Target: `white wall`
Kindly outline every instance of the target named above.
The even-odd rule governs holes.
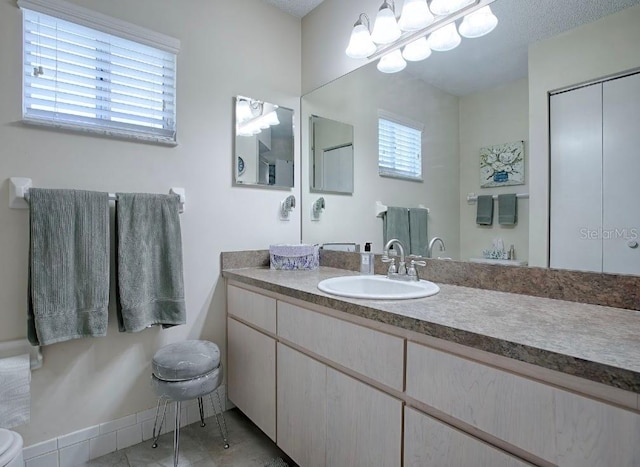
[[[149,385],[151,356],[161,345],[191,337],[215,340],[225,355],[225,299],[219,265],[220,251],[265,248],[272,242],[298,242],[300,233],[299,209],[294,211],[290,222],[278,221],[279,202],[297,189],[281,191],[232,186],[233,95],[243,94],[299,110],[301,21],[257,0],[236,0],[227,2],[162,0],[75,0],[79,4],[180,39],[183,45],[178,58],[178,147],[170,148],[25,127],[21,123],[21,15],[13,0],[0,0],[0,132],[0,200],[0,261],[0,341],[26,336],[26,303],[28,235],[28,212],[8,209],[8,176],[32,177],[35,186],[112,191],[167,192],[170,186],[186,187],[187,211],[181,216],[184,252],[184,267],[188,324],[167,330],[152,328],[136,334],[118,334],[113,306],[110,311],[108,337],[76,340],[44,347],[44,367],[32,373],[32,423],[18,429],[27,445],[155,406],[155,399]],[[296,165],[300,161],[296,142]]]
[[[548,92],[640,67],[640,6],[635,6],[555,37],[532,45],[529,50],[529,111],[530,125],[529,129],[530,149],[529,169],[530,177],[530,226],[529,265],[546,266],[548,262],[548,245],[549,141]]]
[[[374,64],[370,64],[305,96],[303,100],[302,127],[302,148],[308,148],[309,118],[312,114],[354,125],[354,192],[352,196],[309,193],[309,155],[305,153],[302,163],[302,227],[303,241],[309,243],[344,242],[373,242],[373,251],[381,252],[383,245],[382,219],[375,217],[375,202],[380,201],[386,205],[413,207],[423,204],[430,208],[428,231],[429,237],[440,236],[446,241],[448,254],[457,257],[459,253],[459,214],[458,99],[404,73],[388,75],[379,72]],[[422,156],[424,183],[379,177],[378,170],[377,119],[379,108],[424,124]],[[320,196],[325,197],[326,207],[319,222],[311,222],[310,206]]]
[[[513,243],[517,259],[525,261],[528,257],[529,216],[529,201],[525,199],[518,199],[518,222],[516,226],[504,226],[498,224],[498,204],[494,201],[494,221],[492,226],[481,226],[476,224],[477,203],[470,204],[466,200],[467,194],[471,192],[476,194],[527,193],[529,189],[528,182],[528,83],[525,78],[508,84],[460,98],[460,258],[464,260],[474,257],[482,257],[482,250],[491,247],[493,238],[502,237],[506,248]],[[480,165],[479,149],[483,147],[510,142],[520,140],[525,141],[525,185],[480,189],[479,169]]]
[[[367,59],[357,60],[347,57],[344,51],[347,47],[353,26],[361,13],[365,11],[373,23],[376,14],[382,2],[378,0],[325,0],[302,19],[302,94],[306,94],[354,70],[367,63]],[[396,11],[401,12],[403,0],[398,0],[396,4]]]

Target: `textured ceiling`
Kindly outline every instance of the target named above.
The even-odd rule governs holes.
[[[458,48],[447,52],[433,52],[432,56],[421,62],[409,63],[405,71],[421,78],[439,88],[454,95],[464,95],[468,94],[526,77],[528,69],[528,45],[556,35],[634,5],[640,4],[640,0],[497,0],[490,6],[499,20],[498,27],[488,35],[477,39],[464,39]]]
[[[294,16],[301,18],[303,17],[321,3],[324,0],[262,0],[267,3],[276,7]]]

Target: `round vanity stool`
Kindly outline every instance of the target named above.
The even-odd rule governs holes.
[[[229,447],[227,440],[227,430],[218,389],[223,379],[223,370],[220,361],[220,354],[218,346],[212,342],[201,340],[190,340],[167,345],[157,351],[152,360],[152,384],[158,397],[153,432],[153,448],[157,447],[157,441],[160,435],[165,418],[167,403],[176,401],[174,440],[174,466],[178,466],[181,407],[181,402],[197,398],[200,412],[201,426],[205,427],[203,397],[208,395],[224,442],[225,450]],[[218,406],[219,414],[212,395],[215,391]],[[164,408],[158,425],[161,404]]]
[[[23,454],[22,452],[23,448],[23,439],[19,434],[9,430],[4,429],[0,429],[0,467],[24,467]]]

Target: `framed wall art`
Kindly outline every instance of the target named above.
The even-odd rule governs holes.
[[[524,141],[517,141],[508,143],[486,147],[480,149],[480,185],[482,188],[491,187],[517,185],[525,184]]]

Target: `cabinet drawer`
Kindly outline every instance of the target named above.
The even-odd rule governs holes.
[[[525,467],[530,465],[508,454],[420,412],[409,407],[405,407],[404,431],[405,435],[404,462],[404,467],[445,466],[468,467],[484,466],[501,467]]]
[[[554,389],[531,380],[424,346],[409,342],[407,348],[407,395],[449,415],[550,462],[556,462],[556,429],[554,415]]]
[[[403,391],[404,353],[404,343],[403,339],[289,304],[278,301],[278,336],[288,340],[314,353],[399,391]]]
[[[276,300],[229,284],[227,291],[228,314],[236,317],[259,328],[274,334],[276,333]]]

